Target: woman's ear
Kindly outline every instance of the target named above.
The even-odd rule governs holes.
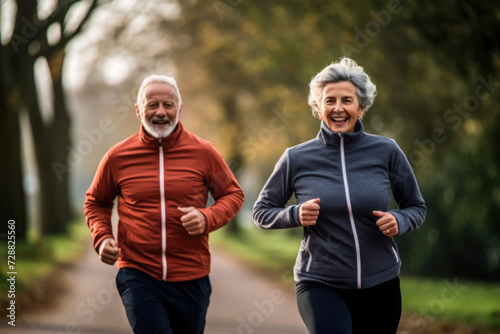
[[[321,122],[323,120],[323,116],[320,110],[318,109],[320,108],[317,109],[318,117],[320,120]]]
[[[358,119],[361,120],[363,119],[365,110],[366,108],[366,106],[363,106],[362,108],[361,106],[358,112]]]

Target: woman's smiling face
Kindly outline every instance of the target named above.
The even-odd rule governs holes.
[[[325,85],[320,96],[320,100],[318,102],[320,120],[324,120],[327,126],[334,132],[354,132],[356,122],[358,118],[361,119],[364,113],[365,107],[360,107],[355,87],[351,82],[345,81],[339,82],[332,82]]]

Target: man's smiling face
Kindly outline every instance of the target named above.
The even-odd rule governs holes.
[[[155,82],[146,86],[143,93],[142,101],[136,105],[136,112],[137,116],[141,121],[146,131],[151,137],[160,138],[166,137],[174,131],[177,125],[181,110],[182,105],[179,105],[179,99],[175,89],[167,83],[159,83]]]
[[[345,81],[339,82],[332,82],[325,85],[320,96],[320,100],[318,102],[320,120],[324,120],[326,124],[332,131],[339,132],[354,132],[356,122],[358,118],[361,119],[364,113],[365,107],[360,107],[355,87],[351,82]]]

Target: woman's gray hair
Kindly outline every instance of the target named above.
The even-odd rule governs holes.
[[[178,88],[176,81],[173,77],[169,76],[154,74],[145,78],[142,83],[139,89],[137,99],[137,103],[139,106],[142,101],[144,88],[145,89],[149,84],[154,83],[164,83],[169,85],[173,87],[177,94],[179,101],[178,109],[179,108],[181,107],[182,101],[179,89]]]
[[[349,58],[344,57],[338,62],[333,62],[313,77],[309,85],[310,89],[308,99],[308,103],[312,110],[313,116],[319,118],[318,101],[323,89],[328,83],[335,82],[347,81],[352,83],[356,89],[357,95],[359,101],[360,107],[365,107],[365,112],[372,106],[376,95],[376,87],[372,82],[362,67],[357,65],[355,61]]]

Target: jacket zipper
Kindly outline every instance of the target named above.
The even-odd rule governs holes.
[[[355,225],[354,220],[351,203],[349,189],[347,181],[346,168],[345,161],[344,142],[344,138],[343,134],[339,134],[340,138],[341,163],[342,167],[342,171],[347,204],[349,215],[351,227],[352,228],[355,245],[356,252],[357,270],[357,288],[361,290],[361,268],[360,249],[358,237],[357,232]]]
[[[392,245],[391,248],[394,254],[396,261],[397,262],[399,263],[399,259],[398,254],[394,247]]]
[[[161,202],[161,217],[162,251],[162,263],[163,271],[162,278],[165,282],[167,273],[166,248],[166,217],[165,198],[164,175],[164,156],[162,146],[161,139],[159,139],[159,165],[160,173],[159,177]]]
[[[305,251],[309,254],[309,258],[306,267],[306,272],[309,272],[313,257],[309,247],[310,240],[311,238],[311,233],[309,229],[309,233],[306,238],[304,242],[304,247]]]

